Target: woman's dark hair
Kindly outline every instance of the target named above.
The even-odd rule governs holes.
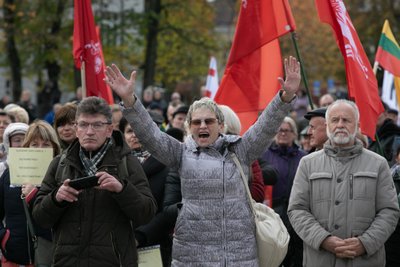
[[[128,124],[128,122],[125,117],[122,117],[119,123],[119,129],[123,134],[125,130],[125,129]]]
[[[77,105],[73,103],[67,103],[64,105],[56,112],[54,120],[54,128],[56,129],[60,126],[62,126],[68,123],[74,122],[75,120],[76,113],[77,109]]]

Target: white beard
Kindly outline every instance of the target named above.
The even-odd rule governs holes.
[[[329,139],[333,144],[340,145],[344,145],[349,144],[354,142],[356,136],[356,132],[355,132],[352,134],[350,134],[347,130],[343,129],[339,129],[334,132],[336,133],[330,133],[327,127],[327,134]],[[346,132],[347,136],[342,133],[336,135],[338,131],[342,132]]]

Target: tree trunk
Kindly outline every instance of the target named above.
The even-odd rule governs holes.
[[[148,26],[147,30],[148,30],[146,38],[146,50],[144,70],[143,87],[144,88],[154,83],[155,70],[156,66],[157,56],[157,37],[159,29],[159,18],[161,11],[161,0],[150,0],[145,2],[145,10],[146,14],[150,14],[148,20]]]
[[[53,83],[53,97],[52,102],[55,103],[59,102],[61,94],[59,88],[58,81],[61,68],[56,60],[50,61],[48,60],[44,63],[47,70],[49,80]],[[57,19],[53,23],[51,28],[50,35],[54,36],[58,35],[61,29],[61,25],[62,21],[61,20],[63,13],[65,9],[65,0],[58,0],[57,3],[57,11],[56,9]],[[53,41],[49,41],[45,43],[46,51],[54,50],[58,50],[57,44]]]
[[[12,81],[11,88],[12,86],[12,94],[13,94],[12,98],[14,102],[19,101],[22,89],[22,85],[21,66],[19,55],[15,40],[15,19],[16,15],[15,10],[15,4],[14,0],[5,0],[3,8],[5,25],[4,30],[5,28],[6,44],[6,51],[9,64],[10,64]]]

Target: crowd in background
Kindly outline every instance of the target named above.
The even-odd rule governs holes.
[[[25,191],[28,197],[33,187],[17,189],[10,187],[7,154],[10,147],[54,147],[54,157],[68,147],[76,139],[75,116],[77,107],[82,99],[80,88],[72,101],[63,104],[58,103],[43,117],[38,116],[38,107],[32,103],[30,92],[26,90],[23,91],[19,102],[11,104],[9,96],[4,96],[0,104],[0,175],[0,218],[3,222],[0,228],[0,236],[3,264],[8,260],[29,266],[29,260],[25,257],[33,252],[33,247],[26,244],[27,229],[17,229],[21,227],[18,221],[25,220],[23,214],[15,216],[9,211],[14,207],[21,191]],[[281,124],[272,144],[265,148],[264,154],[252,164],[252,171],[250,187],[254,200],[271,205],[281,217],[288,229],[291,236],[288,254],[282,266],[302,266],[302,241],[293,229],[287,216],[288,203],[295,174],[301,158],[308,154],[321,149],[327,140],[325,115],[326,107],[335,101],[336,95],[326,94],[321,96],[315,108],[311,110],[305,91],[299,90],[292,110]],[[180,180],[177,171],[162,164],[146,150],[123,115],[118,104],[111,105],[113,129],[122,133],[126,142],[141,164],[149,182],[150,188],[158,206],[157,214],[148,224],[138,227],[135,232],[136,245],[140,247],[160,245],[163,265],[168,267],[171,261],[172,239],[175,221],[181,204]],[[183,103],[180,93],[174,92],[167,98],[163,89],[150,86],[143,91],[141,102],[159,128],[181,142],[188,136],[186,117],[191,103]],[[389,108],[384,104],[385,112],[380,115],[376,127],[376,140],[372,140],[361,134],[356,135],[365,147],[385,157],[391,168],[397,191],[399,194],[400,182],[400,128],[398,124],[398,111]],[[227,134],[240,134],[240,122],[232,110],[221,107],[225,114]],[[397,228],[387,244],[387,258],[393,257],[396,263],[396,249],[400,241]],[[14,226],[19,236],[11,235],[14,240],[6,251],[4,246]],[[45,129],[33,139],[29,132],[41,127]],[[41,235],[51,241],[51,233],[45,229],[41,229]],[[388,258],[388,267],[392,261]],[[21,251],[29,253],[24,255]]]

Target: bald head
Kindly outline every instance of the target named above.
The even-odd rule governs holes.
[[[322,107],[327,107],[335,101],[334,97],[330,94],[326,94],[322,96],[321,96],[319,100],[319,106]]]

